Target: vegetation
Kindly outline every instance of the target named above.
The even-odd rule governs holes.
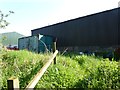
[[[2,73],[1,72],[2,78],[1,77],[2,81],[1,79],[2,83],[2,88],[7,88],[7,80],[11,77],[18,77],[20,81],[20,87],[23,88],[25,87],[32,78],[43,65],[43,63],[44,65],[47,59],[48,61],[49,55],[47,54],[37,54],[30,52],[29,52],[25,50],[26,51],[3,51],[2,54],[1,60],[0,64]]]
[[[109,59],[98,58],[94,56],[90,56],[73,54],[70,54],[66,55],[58,55],[57,58],[57,64],[55,65],[52,64],[45,73],[41,79],[38,83],[35,88],[97,88],[101,89],[110,88],[120,88],[120,72],[119,68],[120,62],[117,62],[113,60],[111,61],[107,60]],[[2,72],[2,87],[5,88],[7,87],[7,79],[13,76],[19,77],[20,82],[20,86],[21,88],[25,88],[26,86],[30,81],[33,77],[38,71],[46,62],[51,55],[49,54],[36,54],[31,52],[25,51],[2,51],[4,52],[0,53],[1,57],[0,60],[1,60],[0,64]]]
[[[58,61],[57,65],[54,65],[49,68],[47,72],[39,82],[36,88],[70,88],[99,88],[103,89],[108,88],[120,88],[120,82],[119,84],[120,78],[119,79],[120,73],[120,71],[118,69],[118,62],[114,61],[110,61],[107,59],[97,58],[93,56],[89,56],[81,55],[83,56],[77,55],[71,55],[71,58],[66,56],[58,56]]]
[[[3,14],[1,10],[0,13],[0,28],[4,28],[9,25],[9,21],[8,23],[5,19],[12,13],[15,13],[13,11],[9,11],[9,13],[7,14]]]

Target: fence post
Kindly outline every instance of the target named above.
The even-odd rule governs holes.
[[[19,90],[19,82],[18,78],[11,77],[11,79],[10,77],[7,81],[7,86],[8,84],[7,88],[8,86],[8,90]]]
[[[53,54],[56,50],[56,46],[57,38],[53,38]],[[56,56],[54,59],[54,64],[56,64]]]
[[[51,59],[49,59],[47,63],[42,67],[34,77],[27,86],[25,90],[33,90],[33,89],[41,78],[47,69],[53,61],[56,56],[58,52],[58,50],[56,50],[53,55]]]

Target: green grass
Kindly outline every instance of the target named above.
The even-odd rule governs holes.
[[[38,71],[46,62],[50,56],[49,54],[36,54],[31,52],[25,51],[6,51],[5,53],[4,51],[4,55],[3,53],[1,60],[2,58],[0,65],[1,63],[2,79],[2,87],[5,88],[7,87],[7,79],[10,79],[8,78],[15,76],[13,77],[18,77],[20,81],[20,86],[21,88],[25,88],[25,87],[28,83]]]
[[[60,55],[60,53],[57,57],[57,63],[56,65],[52,64],[50,66],[41,79],[38,83],[35,88],[97,88],[101,89],[110,88],[120,88],[120,72],[119,68],[120,62],[112,61],[107,60],[109,59],[98,58],[94,56],[89,56],[83,55],[81,56],[76,54]],[[31,52],[25,51],[0,51],[0,60],[1,60],[0,64],[2,72],[2,87],[5,88],[7,87],[7,79],[8,79],[12,76],[18,77],[20,81],[20,88],[25,88],[26,86],[30,81],[33,77],[38,71],[47,61],[50,58],[51,54],[45,54],[39,53],[41,54],[36,54]]]
[[[58,60],[57,65],[53,65],[49,67],[48,71],[44,75],[37,85],[36,88],[99,88],[103,89],[108,88],[120,88],[120,84],[119,81],[120,79],[118,75],[120,74],[120,71],[118,69],[118,62],[114,61],[110,61],[107,59],[103,59],[97,58],[93,56],[89,56],[81,55],[83,56],[78,55],[74,55],[70,57],[62,56],[61,55],[57,57]]]

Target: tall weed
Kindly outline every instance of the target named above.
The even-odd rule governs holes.
[[[112,61],[107,60],[109,59],[98,58],[94,56],[90,56],[73,54],[70,54],[66,55],[58,55],[57,58],[57,64],[55,65],[51,64],[50,66],[41,79],[35,88],[100,88],[98,89],[112,88],[110,89],[120,88],[120,69],[119,71],[120,62]],[[38,71],[47,61],[50,58],[51,54],[42,54],[44,53],[37,54],[30,52],[23,50],[25,51],[9,51],[4,50],[0,51],[0,70],[3,72],[0,74],[1,76],[1,83],[2,88],[7,88],[7,79],[8,79],[12,76],[19,77],[20,83],[20,88],[25,88],[26,86],[30,81],[33,77]]]
[[[48,59],[50,55],[48,54],[49,55],[45,54],[47,55],[41,54],[36,54],[31,52],[25,51],[7,51],[4,55],[3,53],[1,60],[2,58],[2,63],[1,67],[2,71],[2,81],[3,85],[2,88],[6,88],[7,86],[7,79],[10,79],[8,78],[15,76],[13,77],[18,77],[20,81],[20,86],[21,88],[25,88],[25,87],[28,83],[38,71]]]

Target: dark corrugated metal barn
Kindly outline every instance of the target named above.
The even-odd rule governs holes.
[[[110,10],[94,14],[83,17],[78,18],[71,20],[70,20],[63,22],[48,26],[40,28],[33,30],[32,31],[32,35],[37,35],[39,34],[46,35],[54,37],[58,38],[57,39],[57,46],[60,47],[72,47],[76,46],[80,47],[85,46],[103,46],[108,47],[120,45],[120,12],[120,8],[117,8]]]

